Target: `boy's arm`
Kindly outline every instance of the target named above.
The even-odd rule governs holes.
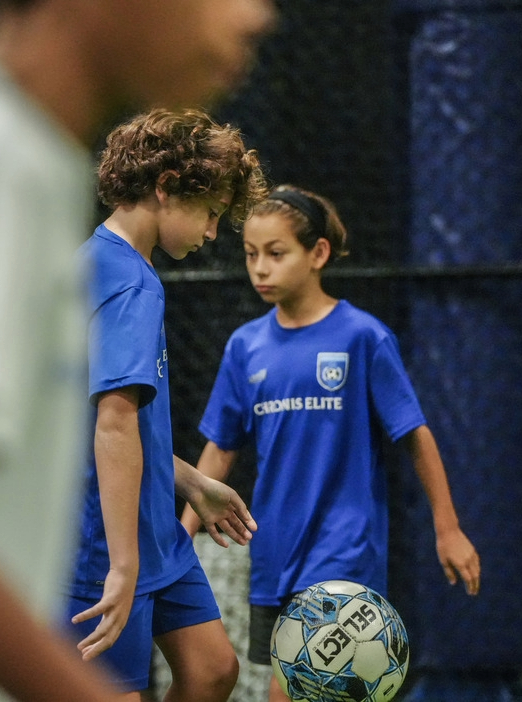
[[[411,455],[416,472],[421,481],[431,506],[436,537],[436,545],[438,557],[450,584],[456,584],[458,572],[465,584],[468,594],[473,595],[478,594],[480,582],[480,560],[475,548],[460,528],[458,518],[454,507],[446,474],[435,439],[427,426],[423,425],[408,433],[401,440]]]
[[[102,511],[110,562],[110,570],[106,577],[102,598],[95,606],[75,616],[72,621],[77,623],[103,614],[101,621],[93,632],[78,644],[84,660],[90,660],[114,644],[126,624],[133,601],[139,567],[138,536],[138,523],[139,503],[143,465],[142,447],[138,422],[139,393],[135,385],[115,391],[107,392],[99,398],[95,435],[95,456]]]
[[[188,501],[182,514],[181,521],[189,533],[193,537],[202,523],[218,545],[229,546],[216,529],[216,522],[235,542],[245,545],[252,537],[251,532],[256,530],[257,526],[243,501],[235,491],[224,483],[237,456],[237,451],[223,451],[213,442],[208,442],[203,451],[199,461],[197,470],[188,464],[176,457],[176,490]]]
[[[25,607],[14,595],[4,582],[0,582],[0,678],[0,687],[6,690],[13,698],[22,702],[116,702],[122,698],[102,675],[91,668],[85,666],[78,656],[73,645],[63,641],[53,632],[35,620]]]

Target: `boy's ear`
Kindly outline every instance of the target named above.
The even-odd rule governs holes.
[[[320,237],[316,242],[313,251],[313,267],[316,269],[320,269],[324,267],[328,261],[330,257],[331,253],[331,245],[329,241],[324,237]]]
[[[169,169],[162,172],[158,177],[156,183],[156,191],[159,189],[165,193],[170,194],[175,190],[174,183],[173,181],[179,181],[179,173],[173,169]],[[171,187],[168,187],[170,183]]]

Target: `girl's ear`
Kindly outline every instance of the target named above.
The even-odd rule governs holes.
[[[318,270],[323,268],[329,260],[331,253],[331,245],[329,241],[325,237],[320,237],[317,241],[314,247],[313,252],[313,268]]]

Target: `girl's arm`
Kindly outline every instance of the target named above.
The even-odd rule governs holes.
[[[237,457],[237,451],[227,451],[220,449],[214,442],[209,441],[204,448],[197,465],[197,473],[201,476],[206,476],[214,481],[219,481],[218,484],[223,484],[228,476],[233,465]],[[185,497],[191,503],[186,505],[181,517],[181,521],[191,536],[194,537],[203,522],[201,511],[194,502]],[[257,526],[245,506],[243,516],[239,518],[244,530],[245,524],[251,530],[255,530]],[[207,523],[205,523],[205,528],[212,534]],[[176,475],[178,472],[178,463],[176,463]],[[251,539],[251,533],[247,538]],[[220,545],[225,545],[225,542]]]
[[[478,595],[480,580],[480,560],[475,548],[460,528],[458,518],[453,503],[445,469],[432,433],[425,424],[408,433],[402,440],[411,456],[415,470],[425,490],[431,507],[436,537],[436,547],[439,560],[451,585],[457,583],[457,572],[464,582],[469,595]]]

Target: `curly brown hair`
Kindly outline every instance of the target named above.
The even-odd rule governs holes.
[[[205,112],[192,109],[176,113],[161,109],[155,109],[118,126],[108,135],[106,148],[102,151],[98,169],[98,193],[102,202],[112,209],[125,204],[134,204],[150,195],[155,190],[160,174],[172,171],[161,186],[165,192],[185,200],[217,193],[230,189],[233,195],[227,214],[232,224],[237,227],[248,218],[254,207],[266,197],[268,190],[256,150],[246,148],[239,130],[229,124],[219,125]]]

